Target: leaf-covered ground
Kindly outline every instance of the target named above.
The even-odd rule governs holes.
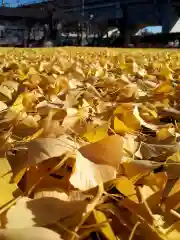
[[[0,182],[0,240],[61,240],[91,239],[103,240],[141,240],[145,239],[162,240],[180,240],[180,84],[180,52],[165,50],[126,50],[82,48],[65,48],[63,49],[0,49]]]

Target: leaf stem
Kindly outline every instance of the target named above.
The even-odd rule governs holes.
[[[135,232],[137,228],[141,223],[139,221],[137,222],[136,223],[133,227],[129,237],[128,240],[132,240],[135,234]]]
[[[180,220],[180,214],[176,211],[172,209],[170,211],[171,214]]]

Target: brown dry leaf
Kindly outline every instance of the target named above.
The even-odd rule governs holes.
[[[130,179],[131,179],[132,182],[136,182],[137,181],[141,178],[147,175],[153,170],[161,166],[163,164],[159,163],[150,161],[142,160],[141,161],[137,160],[133,160],[129,161],[123,161],[122,166],[124,170],[124,175]]]
[[[69,182],[69,177],[68,175],[62,178],[62,177],[55,173],[55,177],[51,176],[48,175],[47,172],[39,172],[37,168],[37,170],[33,168],[34,169],[29,168],[31,169],[26,173],[26,182],[24,183],[25,187],[25,192],[30,193],[28,194],[33,193],[37,191],[41,191],[43,189],[51,188],[49,189],[58,188],[63,189],[65,192],[70,190],[74,188],[72,186]]]
[[[167,173],[165,172],[161,172],[155,173],[151,172],[148,176],[145,176],[142,180],[141,178],[140,183],[142,183],[142,184],[150,186],[154,191],[159,191],[160,189],[161,193],[164,189],[166,185],[168,180]]]
[[[168,176],[169,180],[176,179],[180,178],[179,177],[180,165],[179,163],[170,163],[172,162],[164,164],[164,169],[166,172]]]
[[[119,165],[121,161],[123,148],[123,140],[120,136],[116,135],[112,135],[114,136],[110,136],[103,139],[94,143],[88,144],[80,148],[79,151],[84,157],[88,159],[94,163],[99,164],[106,164],[117,168]]]
[[[180,205],[179,203],[180,191],[180,179],[175,179],[177,180],[172,180],[168,182],[165,189],[163,193],[163,199],[164,197],[163,204],[163,205],[167,211],[171,209],[178,209]]]
[[[147,159],[147,160],[152,158],[156,158],[160,156],[161,155],[169,153],[170,154],[178,149],[178,145],[176,144],[170,144],[166,145],[160,144],[151,144],[143,142],[141,142],[139,148],[135,154],[135,156],[141,159]]]
[[[124,207],[130,211],[136,220],[135,216],[140,216],[144,219],[145,219],[146,224],[149,223],[149,224],[153,224],[153,218],[152,214],[148,211],[143,202],[139,203],[137,203],[133,201],[128,198],[125,198],[123,199],[118,202],[118,206],[121,208]]]
[[[144,201],[146,201],[146,203],[152,213],[155,213],[159,211],[160,210],[160,206],[159,208],[161,201],[162,191],[158,190],[156,190],[152,187],[145,185],[144,184],[141,188],[141,193],[143,197]],[[153,215],[154,221],[155,223],[156,221],[156,219]]]

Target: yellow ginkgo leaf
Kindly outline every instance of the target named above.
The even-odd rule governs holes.
[[[24,168],[22,169],[13,175],[12,180],[12,182],[18,184],[26,172],[26,170],[28,169]]]
[[[20,195],[21,192],[20,191],[15,183],[11,183],[12,175],[13,175],[12,172],[10,165],[7,160],[6,158],[0,158],[0,197],[0,207],[2,207],[9,204],[10,202]]]
[[[180,163],[180,151],[178,151],[171,156],[167,158],[167,161],[168,163],[173,162]]]
[[[95,142],[101,140],[106,137],[108,136],[108,132],[107,134],[108,130],[109,124],[104,124],[104,125],[92,128],[92,129],[86,132],[86,133],[82,136],[90,142]]]
[[[168,128],[161,128],[160,130],[156,132],[157,139],[160,140],[164,140],[168,138],[169,137],[173,136],[169,130]]]
[[[12,201],[22,193],[18,190],[18,189],[17,185],[15,183],[11,183],[11,184],[6,182],[6,181],[1,178],[0,181],[0,196],[1,194],[0,203],[0,207],[2,208],[11,203],[11,201]]]
[[[114,115],[123,114],[132,110],[133,109],[132,104],[128,103],[124,103],[126,104],[122,104],[115,109],[113,113]]]
[[[169,82],[165,82],[161,84],[160,85],[160,86],[155,89],[155,93],[159,94],[162,93],[169,93],[173,91],[173,87],[171,83]]]
[[[137,203],[139,202],[137,197],[136,194],[135,186],[133,185],[132,181],[127,178],[128,177],[123,176],[121,177],[115,181],[115,186],[118,191],[126,197],[133,201]]]
[[[19,112],[23,110],[24,106],[23,107],[23,102],[24,94],[23,93],[19,95],[18,96],[12,105],[10,109],[11,110],[12,110],[18,113]]]
[[[107,218],[105,214],[101,211],[93,209],[93,214],[97,224],[102,224],[102,226],[100,226],[100,231],[107,240],[115,240],[117,239],[111,227],[110,223],[109,223]]]
[[[123,121],[119,120],[115,115],[114,120],[114,130],[115,132],[123,135],[131,131],[130,130],[126,125],[125,125]]]
[[[167,230],[166,228],[166,233],[165,235],[167,240],[179,240],[180,238],[180,221],[176,221],[175,223],[171,225]]]
[[[159,75],[164,77],[165,79],[169,80],[173,80],[172,72],[173,74],[173,72],[168,65],[169,64],[164,64],[163,67],[162,67],[160,72]]]
[[[23,100],[25,95],[23,92],[22,94],[18,95],[18,96],[12,105],[9,109],[6,115],[6,118],[11,119],[16,118],[18,114],[24,110]]]
[[[122,115],[121,119],[125,124],[128,128],[134,131],[139,130],[140,128],[140,123],[138,119],[137,119],[135,115],[134,117],[133,111],[129,112],[128,112]]]
[[[23,139],[25,142],[28,142],[40,137],[44,130],[45,129],[41,128],[39,130],[32,135],[27,137]]]

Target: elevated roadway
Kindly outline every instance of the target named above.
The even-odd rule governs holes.
[[[143,26],[152,26],[161,25],[164,33],[170,32],[180,16],[180,0],[52,0],[41,4],[34,4],[33,8],[37,8],[49,5],[54,5],[55,9],[54,15],[54,19],[64,20],[64,22],[69,23],[80,21],[83,17],[83,21],[91,21],[91,24],[97,27],[98,24],[102,28],[107,28],[112,25],[116,25],[123,33],[127,29],[134,29],[130,31],[134,31]],[[89,16],[93,16],[92,20]]]
[[[48,19],[48,14],[47,9],[51,9],[54,8],[53,19],[61,21],[66,28],[72,28],[77,29],[77,24],[80,22],[85,22],[89,24],[93,32],[105,32],[110,27],[117,27],[128,43],[129,36],[139,29],[146,26],[152,26],[161,25],[163,33],[167,33],[171,31],[177,22],[180,16],[180,0],[52,0],[47,2],[23,6],[16,8],[0,8],[0,18],[14,18],[33,19],[36,21]]]
[[[39,8],[35,9],[31,8],[16,8],[4,7],[0,7],[0,19],[27,19],[42,20],[46,18],[47,16],[46,10],[45,12],[44,9]]]

